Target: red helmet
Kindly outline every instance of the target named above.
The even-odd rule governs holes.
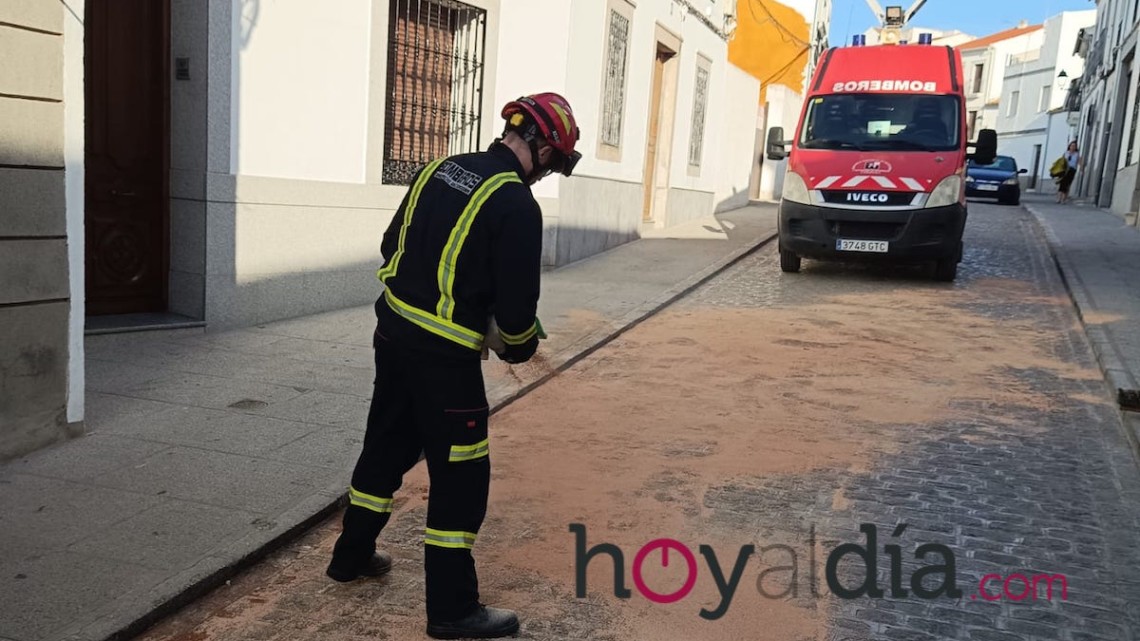
[[[505,105],[502,111],[502,117],[507,120],[510,126],[517,127],[526,122],[519,116],[527,116],[537,125],[539,133],[546,139],[548,143],[566,157],[570,169],[581,155],[574,150],[580,134],[572,109],[566,99],[555,93],[546,92],[520,98]]]

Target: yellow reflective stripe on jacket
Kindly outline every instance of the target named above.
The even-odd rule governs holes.
[[[350,504],[365,508],[378,513],[388,513],[392,512],[392,498],[383,498],[361,492],[350,486],[349,492]]]
[[[477,189],[458,219],[443,250],[437,273],[440,296],[436,309],[437,315],[449,320],[453,317],[454,309],[453,287],[457,260],[475,218],[485,203],[496,190],[503,185],[511,182],[522,183],[516,172],[505,172],[491,176]]]
[[[481,351],[485,336],[434,314],[412,306],[401,300],[389,289],[384,289],[384,295],[385,299],[391,309],[400,316],[422,328],[437,335],[477,351]]]
[[[461,531],[446,531],[426,528],[425,533],[425,544],[446,548],[459,549],[472,549],[476,540],[476,533]]]
[[[485,439],[475,444],[469,445],[452,445],[450,451],[449,462],[461,462],[475,460],[487,456],[489,451],[489,440]]]
[[[423,188],[433,173],[446,158],[440,158],[428,164],[423,171],[411,190],[404,214],[404,219],[400,231],[397,250],[388,265],[378,270],[377,276],[383,283],[388,278],[395,274],[404,251],[406,234],[418,203],[418,199]]]
[[[532,324],[531,328],[520,334],[514,335],[508,334],[500,330],[500,335],[504,342],[509,345],[520,345],[525,343],[528,341],[538,333],[538,329],[537,324]]]

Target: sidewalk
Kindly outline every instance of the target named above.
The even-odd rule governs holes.
[[[216,585],[339,507],[361,442],[373,376],[371,348],[373,309],[368,306],[216,334],[197,329],[87,337],[87,435],[0,467],[0,641],[82,641],[124,638]],[[549,337],[532,363],[509,368],[492,356],[484,365],[489,399],[496,410],[536,386],[773,237],[776,224],[774,206],[758,205],[695,221],[545,274],[539,313]]]
[[[1133,393],[1140,389],[1140,229],[1127,225],[1119,216],[1093,207],[1077,205],[1059,205],[1044,197],[1025,197],[1021,202],[1044,227],[1055,259],[1081,318],[1113,396],[1117,396],[1125,413],[1125,424],[1129,426],[1129,437],[1140,454],[1140,408],[1134,406]]]

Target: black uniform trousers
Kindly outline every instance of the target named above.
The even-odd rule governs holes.
[[[393,494],[402,486],[403,476],[419,461],[421,450],[428,466],[430,487],[425,537],[426,610],[429,621],[452,621],[468,615],[478,606],[479,590],[472,550],[486,512],[490,475],[488,448],[488,408],[480,359],[450,360],[396,346],[377,333],[375,344],[376,379],[363,448],[352,476],[350,502],[343,519],[343,531],[334,548],[333,563],[364,563],[374,554],[377,537],[390,519]]]

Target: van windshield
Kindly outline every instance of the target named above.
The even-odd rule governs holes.
[[[839,94],[811,98],[799,145],[806,149],[829,149],[950,151],[960,148],[960,118],[958,97],[914,94]]]

